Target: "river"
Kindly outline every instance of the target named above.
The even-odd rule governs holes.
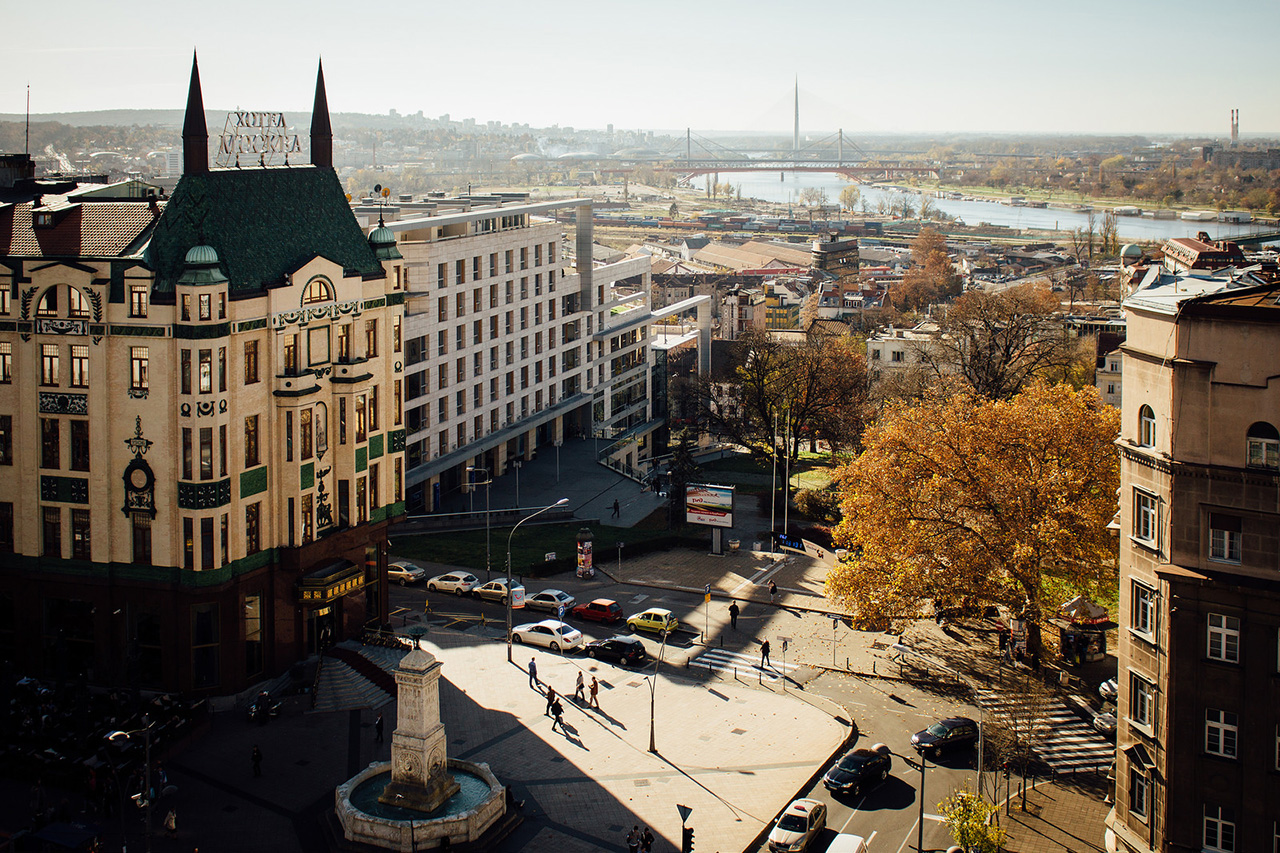
[[[971,226],[985,223],[1019,229],[1045,229],[1072,231],[1089,227],[1087,213],[1062,209],[1018,207],[995,202],[933,198],[932,202],[937,209]],[[797,211],[802,211],[799,199],[803,188],[825,189],[831,204],[838,203],[839,193],[849,182],[837,173],[802,173],[773,171],[756,173],[720,173],[719,181],[741,188],[741,195],[776,203],[793,204]],[[1194,237],[1199,231],[1207,231],[1212,239],[1221,239],[1275,229],[1268,226],[1211,221],[1159,220],[1120,215],[1116,220],[1121,240],[1147,242],[1176,237]],[[900,196],[897,191],[879,186],[860,184],[859,188],[873,216],[881,199],[887,203]],[[1100,228],[1104,207],[1096,207],[1094,229]],[[706,177],[695,179],[694,186],[705,190]],[[913,192],[912,205],[918,208],[921,196]]]

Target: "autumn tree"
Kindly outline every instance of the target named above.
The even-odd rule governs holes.
[[[850,183],[841,189],[839,196],[839,202],[842,208],[852,213],[857,206],[861,197],[861,193],[859,188],[856,184]]]
[[[988,802],[966,783],[938,804],[939,813],[946,823],[954,841],[961,849],[970,853],[995,853],[1000,850],[1005,840],[1006,832],[991,818],[999,812],[998,806]]]
[[[838,477],[844,519],[834,537],[851,555],[830,571],[825,594],[865,623],[917,617],[931,609],[1001,604],[1029,623],[1029,651],[1038,650],[1039,626],[1054,604],[1077,594],[1095,595],[1116,583],[1116,544],[1107,527],[1115,513],[1119,471],[1113,444],[1120,424],[1117,411],[1100,403],[1097,391],[1036,383],[1010,399],[984,400],[974,395],[931,396],[918,405],[892,404],[864,436],[865,449]]]
[[[1021,285],[993,293],[971,289],[956,300],[940,323],[941,333],[938,338],[920,349],[920,360],[938,377],[957,377],[969,385],[979,396],[991,398],[1008,397],[1017,393],[1035,378],[1057,381],[1075,374],[1075,367],[1082,357],[1082,342],[1069,335],[1059,316],[1060,300],[1044,282]]]
[[[962,278],[955,269],[946,250],[945,237],[932,227],[923,228],[911,245],[912,264],[905,274],[901,283],[891,288],[890,297],[895,307],[900,311],[920,310],[936,302],[959,295],[962,288]]]

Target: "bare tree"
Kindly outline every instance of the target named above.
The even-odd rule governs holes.
[[[1040,678],[1031,672],[1014,671],[1004,676],[995,702],[991,703],[986,713],[984,733],[984,760],[988,766],[1017,772],[1021,775],[1022,809],[1026,810],[1026,775],[1035,762],[1035,749],[1050,732],[1050,712],[1053,699],[1051,692]]]

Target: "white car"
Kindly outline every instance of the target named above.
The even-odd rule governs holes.
[[[554,651],[577,649],[583,645],[584,637],[580,631],[561,621],[548,619],[537,623],[528,623],[512,628],[512,642],[519,644],[525,643],[544,646]]]
[[[470,592],[479,582],[476,576],[466,572],[456,571],[431,578],[428,584],[428,591],[453,592],[460,596]]]
[[[423,580],[426,576],[425,570],[409,562],[397,562],[388,564],[388,580],[396,582],[403,586],[409,583],[415,583]]]
[[[826,807],[821,801],[801,797],[790,804],[768,836],[768,848],[775,853],[790,853],[807,849],[812,841],[821,833],[825,826],[826,816]]]
[[[575,603],[575,598],[567,593],[557,589],[547,589],[526,597],[524,603],[527,608],[545,611],[558,614],[563,606],[563,613],[568,613],[573,607]]]

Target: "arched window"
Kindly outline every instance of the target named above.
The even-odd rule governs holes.
[[[1275,470],[1280,468],[1280,433],[1271,423],[1259,421],[1253,424],[1249,429],[1247,435],[1247,463],[1248,467],[1266,468]]]
[[[36,313],[36,317],[55,317],[59,316],[58,310],[59,302],[58,293],[62,286],[55,285],[46,289],[40,298],[37,304]]]
[[[1139,445],[1145,447],[1154,447],[1155,443],[1155,429],[1156,427],[1154,413],[1150,406],[1144,405],[1139,409]]]
[[[328,282],[321,278],[316,278],[307,283],[302,299],[302,305],[312,304],[329,301],[333,300],[333,294]]]
[[[37,303],[36,316],[49,318],[63,316],[60,312],[60,304],[65,304],[66,312],[65,316],[72,318],[88,319],[90,315],[90,308],[88,299],[78,288],[67,285],[55,285],[45,290]],[[66,291],[66,295],[62,296],[61,291]]]

